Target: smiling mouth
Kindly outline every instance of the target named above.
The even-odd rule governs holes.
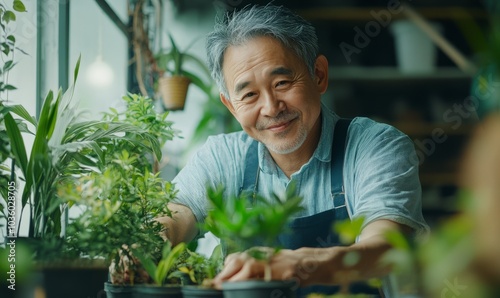
[[[291,124],[293,122],[297,119],[295,118],[292,119],[288,121],[273,125],[268,127],[267,129],[273,132],[281,132],[287,129]]]

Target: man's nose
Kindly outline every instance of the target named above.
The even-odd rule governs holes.
[[[285,109],[285,104],[282,100],[275,96],[276,95],[272,92],[266,92],[263,97],[263,101],[261,111],[262,116],[275,117],[281,112]]]

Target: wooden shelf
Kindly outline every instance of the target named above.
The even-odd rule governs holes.
[[[433,185],[439,186],[440,185],[457,185],[458,181],[457,177],[457,173],[452,172],[448,173],[444,172],[438,173],[440,172],[420,172],[420,180],[422,185],[424,185],[428,186]]]
[[[455,128],[452,124],[446,123],[430,123],[422,122],[418,123],[412,122],[397,122],[393,123],[389,123],[411,137],[416,136],[425,136],[430,135],[437,129],[442,130],[448,136],[452,136],[456,135],[458,136],[467,135],[471,134],[475,126],[473,123],[462,123],[459,127]]]
[[[306,19],[310,21],[370,21],[374,20],[373,14],[383,11],[390,12],[387,7],[364,7],[360,8],[356,7],[340,7],[336,8],[332,7],[323,7],[319,8],[315,8],[300,10],[299,14]],[[470,19],[471,17],[475,19],[486,19],[489,17],[487,12],[479,8],[453,7],[438,7],[416,8],[414,9],[418,12],[425,18],[433,20],[451,20]],[[391,20],[405,18],[403,13],[400,12],[395,14],[391,14]]]
[[[329,69],[329,76],[332,81],[411,81],[432,81],[455,80],[471,80],[471,75],[464,72],[455,67],[445,67],[437,68],[433,73],[403,73],[396,67],[341,67],[331,66]]]

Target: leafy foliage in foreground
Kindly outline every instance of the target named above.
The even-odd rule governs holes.
[[[287,190],[286,194],[282,197],[274,193],[269,200],[261,196],[257,195],[253,198],[247,193],[243,192],[240,196],[228,198],[225,197],[223,188],[213,189],[208,189],[208,198],[212,207],[209,211],[205,221],[204,228],[223,240],[227,243],[229,251],[236,251],[249,248],[257,244],[267,246],[275,246],[278,235],[287,230],[287,223],[292,216],[303,209],[301,206],[302,198],[296,195],[296,189],[293,183]]]

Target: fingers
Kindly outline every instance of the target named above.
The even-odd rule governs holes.
[[[229,255],[226,259],[224,269],[215,277],[214,282],[216,288],[221,289],[222,287],[222,283],[226,281],[237,281],[246,280],[252,278],[259,278],[263,276],[265,267],[264,263],[255,260],[245,253],[236,253]]]
[[[273,255],[270,260],[269,265],[271,279],[284,280],[295,280],[300,286],[304,286],[312,284],[316,281],[315,276],[318,269],[318,264],[319,260],[316,260],[310,250],[290,250],[284,249]],[[240,281],[252,279],[260,279],[264,278],[266,269],[266,262],[257,260],[253,258],[247,253],[236,253],[228,256],[226,259],[224,268],[214,280],[215,287],[221,290],[223,282],[230,281]]]
[[[251,258],[246,261],[241,269],[227,280],[228,281],[240,281],[247,280],[253,278],[261,278],[264,276],[265,268],[265,263],[261,261],[258,261],[252,258]]]
[[[221,286],[222,282],[227,280],[242,268],[244,264],[246,256],[245,257],[243,253],[235,253],[230,255],[226,258],[223,270],[214,278],[214,283],[216,287],[217,288],[221,289]]]

